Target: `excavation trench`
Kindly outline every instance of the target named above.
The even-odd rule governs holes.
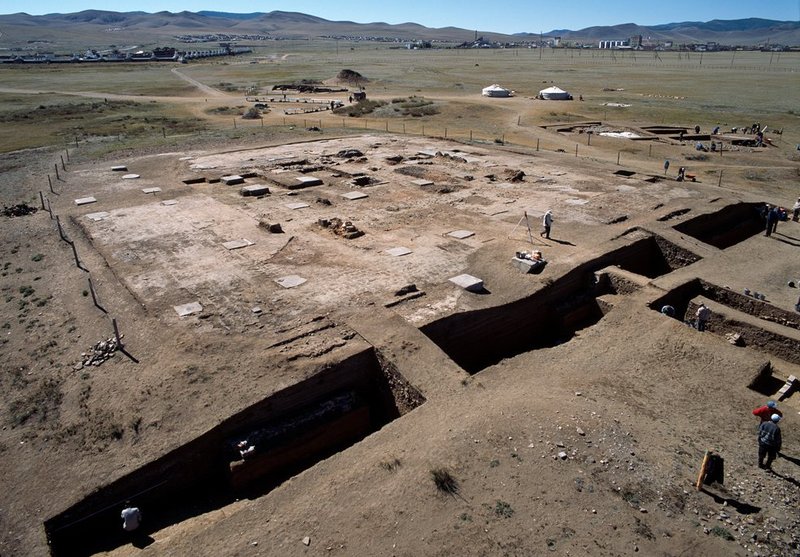
[[[615,288],[616,281],[597,280],[596,272],[607,267],[618,267],[641,277],[654,278],[697,261],[700,257],[660,237],[639,229],[633,229],[627,233],[635,240],[629,244],[583,264],[531,296],[502,306],[455,314],[433,322],[420,329],[468,373],[474,374],[504,359],[534,350],[556,346],[570,340],[577,331],[596,324],[613,307],[607,296],[625,292]]]
[[[113,549],[132,540],[121,528],[120,512],[127,501],[141,509],[143,516],[140,538],[187,519],[222,507],[241,497],[256,497],[264,494],[295,474],[352,445],[423,403],[425,398],[398,373],[394,365],[372,348],[335,364],[323,366],[310,378],[274,394],[231,417],[203,435],[93,493],[65,511],[47,520],[44,525],[52,555],[84,556]]]
[[[717,212],[701,215],[676,225],[674,229],[720,249],[725,249],[737,244],[765,230],[765,222],[762,216],[763,203],[741,203],[727,206]]]
[[[790,362],[800,364],[800,335],[792,331],[783,331],[782,327],[796,331],[800,329],[800,315],[775,307],[770,304],[696,278],[676,288],[649,304],[650,309],[660,311],[667,304],[675,309],[674,318],[689,323],[693,322],[698,299],[708,300],[712,315],[706,327],[707,332],[723,336],[730,333],[740,334],[740,345],[752,347]],[[725,314],[724,308],[735,310]]]

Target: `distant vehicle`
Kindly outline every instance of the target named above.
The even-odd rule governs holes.
[[[255,103],[254,106],[254,108],[259,109],[265,109],[269,108],[267,103]]]

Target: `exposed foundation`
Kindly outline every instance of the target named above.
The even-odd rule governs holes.
[[[394,366],[372,348],[336,364],[323,366],[309,379],[281,391],[233,416],[203,435],[93,493],[67,510],[44,523],[52,555],[82,556],[110,550],[131,540],[121,528],[120,513],[126,501],[140,508],[145,518],[142,535],[226,505],[241,497],[260,496],[302,470],[355,443],[423,403],[425,398],[397,372]],[[246,441],[255,449],[244,460],[238,451],[240,441]]]
[[[698,256],[646,231],[634,228],[628,234],[643,236],[628,245],[581,265],[530,297],[497,307],[452,315],[424,326],[421,330],[466,371],[473,374],[506,358],[530,351],[554,346],[570,340],[577,331],[595,324],[610,310],[611,305],[600,297],[617,291],[608,289],[608,281],[597,282],[595,271],[615,265],[631,273],[649,278],[654,278],[699,260]]]
[[[675,226],[674,229],[720,249],[725,249],[741,242],[757,234],[765,229],[765,222],[761,216],[762,203],[739,203],[739,204],[727,206],[716,212],[698,216]]]

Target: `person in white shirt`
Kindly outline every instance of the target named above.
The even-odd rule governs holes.
[[[141,521],[141,512],[137,507],[131,506],[129,502],[126,502],[126,506],[121,513],[121,517],[123,521],[123,529],[128,532],[133,532],[139,528]]]
[[[543,217],[542,222],[543,230],[540,234],[540,236],[544,236],[546,239],[550,239],[550,233],[553,220],[552,210],[547,210]]]
[[[711,314],[711,310],[703,303],[701,303],[696,312],[696,324],[697,330],[701,332],[705,330],[707,322],[710,318]]]

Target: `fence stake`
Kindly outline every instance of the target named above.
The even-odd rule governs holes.
[[[58,180],[60,180],[60,177],[58,169],[58,165],[56,164],[54,164],[55,172],[57,181]]]
[[[65,165],[64,159],[63,156],[60,156],[62,168],[64,170],[66,170]]]
[[[67,162],[70,162],[69,152],[68,149],[65,149],[65,153],[67,158]]]
[[[723,171],[721,168],[720,172],[719,177],[718,187],[721,187],[722,177]]]
[[[621,152],[618,151],[617,164],[618,166],[620,163],[620,158]]]
[[[576,142],[575,153],[576,158],[578,155],[578,145]]]
[[[88,277],[89,288],[93,301],[94,305],[99,309],[105,313],[108,311],[100,305],[98,301],[96,293],[91,277]]]
[[[541,139],[537,138],[536,149],[537,153],[539,150],[540,140]]]
[[[66,236],[61,225],[59,216],[57,214],[55,217],[59,234],[62,240],[68,243],[70,243],[70,241]]]
[[[75,140],[75,145],[77,149],[78,146],[78,139],[76,135]]]
[[[648,156],[651,157],[652,155],[652,144],[649,145],[649,149]]]
[[[74,242],[69,242],[72,249],[76,265],[79,269],[85,270],[81,264],[77,252]]]
[[[44,210],[45,210],[45,206],[43,193],[40,189],[39,193],[41,204],[41,209]]]
[[[50,191],[55,194],[55,192],[53,188],[52,181],[50,176],[48,173],[47,179],[48,177],[48,182]]]
[[[112,317],[112,324],[116,341],[118,349],[122,349],[124,345],[123,345],[119,331],[116,319]]]

